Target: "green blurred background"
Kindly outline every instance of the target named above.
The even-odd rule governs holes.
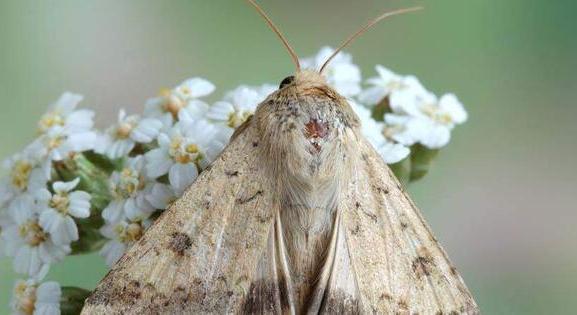
[[[577,307],[574,295],[577,288],[577,205],[577,122],[577,36],[577,1],[510,0],[436,0],[425,3],[426,11],[385,21],[348,48],[367,77],[374,74],[373,65],[381,63],[400,73],[417,75],[427,87],[438,93],[452,91],[462,99],[470,114],[470,121],[455,130],[452,143],[441,153],[428,177],[411,187],[412,194],[474,294],[484,314],[532,314],[573,313]],[[255,12],[242,1],[64,0],[0,0],[0,157],[7,157],[33,139],[37,118],[66,89],[86,95],[84,106],[97,110],[99,127],[113,120],[120,106],[139,113],[146,98],[191,76],[203,76],[213,81],[222,91],[243,83],[278,82],[293,70],[285,51]],[[379,11],[422,3],[404,0],[316,1],[259,0],[303,57],[314,53],[324,44],[334,45]],[[64,284],[92,288],[105,271],[103,259],[96,255],[69,258],[54,267],[48,277]],[[14,275],[8,258],[0,261],[0,314],[7,313]]]

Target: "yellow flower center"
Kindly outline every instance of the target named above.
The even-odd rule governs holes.
[[[25,190],[28,185],[29,176],[32,170],[32,165],[25,161],[20,160],[16,162],[12,170],[11,175],[11,181],[13,186],[21,190]]]
[[[453,122],[452,117],[447,113],[441,113],[439,107],[432,104],[427,104],[422,107],[423,114],[424,113],[429,117],[435,121],[441,124],[447,125],[452,123]]]
[[[47,147],[51,150],[52,150],[59,147],[63,142],[64,140],[64,136],[56,136],[56,137],[48,139],[47,143]]]
[[[17,285],[15,289],[15,293],[17,300],[17,309],[23,313],[32,315],[35,309],[36,295],[36,287],[31,286],[27,286],[25,282],[22,282]]]
[[[400,90],[404,88],[405,86],[401,81],[395,80],[391,80],[387,85],[388,89],[391,91]]]
[[[185,95],[190,95],[191,91],[188,87],[184,86],[179,88],[180,92],[181,93]]]
[[[135,127],[134,124],[127,122],[119,124],[119,125],[116,130],[116,138],[121,139],[127,139],[134,128]]]
[[[144,233],[144,227],[139,223],[132,222],[125,227],[121,225],[117,225],[116,232],[119,236],[120,241],[124,243],[132,243],[137,241],[141,238]]]
[[[70,201],[69,202],[68,194],[63,192],[64,193],[59,193],[54,195],[50,201],[49,204],[50,207],[55,209],[59,212],[63,214],[67,214],[68,213]]]
[[[179,137],[172,140],[169,151],[169,153],[175,162],[182,164],[187,164],[192,162],[197,163],[203,158],[202,154],[199,147],[195,143],[185,144],[183,143],[183,139]]]
[[[251,113],[247,111],[243,111],[239,112],[234,112],[230,113],[227,121],[227,125],[231,128],[236,128],[238,127],[248,119],[251,115]]]
[[[394,135],[404,131],[404,126],[400,125],[387,125],[387,126],[383,128],[382,133],[384,137],[390,140],[392,140]]]
[[[120,181],[117,186],[112,186],[112,192],[114,196],[118,198],[125,199],[130,197],[136,192],[144,188],[146,183],[144,177],[136,172],[132,169],[127,167],[122,170],[120,174]]]
[[[47,235],[42,228],[38,223],[38,221],[34,219],[35,220],[29,220],[24,224],[19,226],[19,234],[25,241],[29,245],[35,247],[41,244],[47,240]]]
[[[63,118],[59,113],[55,112],[51,112],[44,115],[39,122],[39,128],[40,132],[44,132],[54,126],[64,126],[65,122]]]
[[[161,90],[161,95],[164,99],[164,103],[163,103],[162,107],[164,111],[172,114],[173,118],[177,118],[178,117],[178,113],[185,105],[183,101],[177,96],[172,94],[170,90]]]

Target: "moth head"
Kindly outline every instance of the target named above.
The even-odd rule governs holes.
[[[300,87],[318,85],[328,85],[323,75],[315,70],[306,69],[298,72],[296,74],[285,77],[279,84],[279,90],[289,87],[296,87],[294,86]]]

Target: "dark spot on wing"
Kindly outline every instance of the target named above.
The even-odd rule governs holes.
[[[432,266],[433,266],[433,260],[429,257],[422,256],[418,256],[413,260],[412,264],[412,268],[418,278],[422,278],[421,277],[430,275]]]
[[[239,172],[237,171],[225,171],[225,175],[227,175],[229,177],[235,177],[239,175]]]
[[[408,311],[409,307],[407,302],[406,301],[401,299],[401,300],[398,301],[397,304],[400,310],[407,311]]]
[[[183,256],[186,250],[190,248],[192,245],[192,241],[188,235],[183,233],[176,232],[171,235],[171,239],[169,245],[169,249],[170,249],[175,253],[181,256]]]
[[[135,304],[142,294],[142,290],[139,282],[134,280],[129,282],[121,281],[118,283],[124,283],[119,285],[109,281],[104,282],[90,295],[86,301],[86,305],[108,305],[120,303],[127,306]]]
[[[241,308],[241,314],[282,314],[281,303],[281,292],[279,289],[279,285],[271,281],[263,280],[258,280],[260,281],[253,282],[250,287],[246,298]]]
[[[259,196],[263,194],[263,191],[261,190],[259,190],[251,196],[247,198],[237,198],[236,201],[237,204],[244,204],[252,201]]]

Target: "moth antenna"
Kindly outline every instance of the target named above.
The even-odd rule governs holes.
[[[356,32],[350,36],[334,51],[332,55],[329,56],[318,72],[321,74],[330,62],[341,50],[347,46],[354,40],[376,24],[382,20],[393,16],[416,11],[423,9],[423,7],[412,7],[410,8],[401,9],[393,11],[386,12],[370,21]]]
[[[274,33],[278,36],[287,50],[290,55],[292,60],[295,65],[298,73],[301,69],[299,60],[297,55],[293,49],[290,45],[285,37],[279,29],[268,16],[262,8],[253,0],[247,0],[257,11],[265,20]]]

